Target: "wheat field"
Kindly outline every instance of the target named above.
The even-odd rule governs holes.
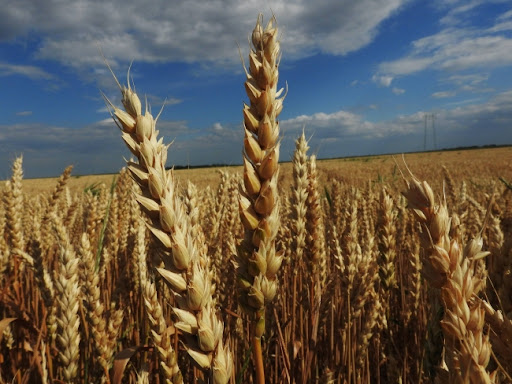
[[[260,14],[251,36],[251,50],[245,70],[248,101],[241,114],[244,122],[243,166],[220,169],[169,170],[166,161],[170,147],[159,138],[157,118],[144,106],[130,84],[120,85],[122,109],[105,98],[122,137],[133,157],[118,175],[72,177],[72,166],[65,169],[59,179],[23,180],[23,157],[14,159],[11,178],[0,186],[0,383],[497,383],[512,383],[512,147],[502,148],[321,160],[312,155],[304,132],[297,140],[292,163],[279,164],[280,131],[278,121],[285,95],[277,86],[280,51],[276,18],[264,24]]]

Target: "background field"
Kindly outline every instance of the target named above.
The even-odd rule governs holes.
[[[512,147],[492,148],[403,154],[407,164],[417,177],[426,177],[431,176],[435,178],[442,173],[442,165],[446,166],[455,177],[477,184],[479,179],[492,180],[497,181],[497,177],[503,177],[507,180],[512,180]],[[360,186],[367,182],[378,183],[383,183],[401,186],[401,178],[396,165],[403,167],[402,155],[383,155],[345,158],[328,160],[318,160],[318,173],[321,186],[335,178],[355,186]],[[175,171],[178,179],[182,184],[189,180],[199,188],[211,187],[216,188],[220,180],[218,172],[220,170],[241,175],[243,171],[242,165],[233,167],[184,169]],[[72,176],[68,182],[68,186],[72,192],[83,190],[93,184],[102,183],[109,187],[115,175],[80,175]],[[56,178],[44,178],[23,180],[24,192],[31,193],[50,192],[55,185]],[[292,181],[292,163],[283,163],[281,167],[280,176],[281,186],[290,186]],[[63,168],[68,165],[63,164]]]
[[[424,223],[420,226],[401,193],[408,190],[400,171],[411,180],[401,156],[375,156],[318,161],[315,175],[304,142],[293,163],[281,164],[278,196],[281,202],[281,222],[275,244],[284,253],[276,296],[266,313],[267,330],[262,342],[266,380],[270,383],[303,382],[340,383],[433,383],[436,375],[448,382],[461,373],[439,369],[443,349],[451,356],[453,343],[443,339],[439,326],[444,313],[434,297],[442,291],[432,286],[432,233],[447,226]],[[0,222],[0,328],[4,335],[0,348],[0,382],[58,382],[74,376],[74,382],[137,383],[165,383],[161,365],[174,362],[169,345],[156,349],[166,340],[173,343],[184,382],[209,379],[187,356],[171,305],[177,300],[154,267],[162,265],[162,248],[148,230],[132,192],[137,189],[125,169],[118,175],[69,176],[66,172],[61,178],[22,180],[22,161],[16,160],[11,181],[1,183]],[[472,314],[484,309],[475,300],[486,300],[485,326],[478,331],[483,340],[473,346],[483,357],[488,349],[476,349],[491,343],[494,355],[482,360],[472,382],[481,382],[488,372],[496,372],[497,383],[509,383],[512,370],[512,226],[512,190],[503,183],[512,181],[512,147],[407,154],[404,161],[416,177],[432,185],[434,204],[422,210],[435,218],[446,197],[449,238],[460,242],[465,258],[469,257],[464,245],[481,236],[483,250],[490,250],[490,255],[465,272],[484,292],[468,301]],[[237,249],[244,234],[240,218],[238,193],[242,179],[242,167],[175,170],[179,197],[194,225],[192,239],[202,246],[216,289],[213,295],[233,357],[232,382],[254,382],[254,366],[250,356],[249,318],[241,309],[235,264]],[[10,318],[18,319],[7,327]]]

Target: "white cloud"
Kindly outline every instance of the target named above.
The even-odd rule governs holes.
[[[489,73],[475,73],[473,74],[469,74],[461,75],[461,74],[449,76],[445,81],[451,82],[459,86],[463,86],[467,85],[476,86],[481,84],[487,81],[489,77]]]
[[[452,75],[446,78],[440,80],[440,83],[444,85],[446,84],[450,87],[455,87],[450,92],[457,93],[469,92],[474,93],[480,93],[493,92],[494,89],[486,86],[487,81],[490,75],[489,73],[473,73],[471,74],[460,74]]]
[[[436,98],[447,98],[452,97],[456,95],[456,92],[454,91],[440,91],[432,94],[431,97]]]
[[[392,92],[396,95],[400,95],[406,92],[405,91],[405,90],[400,88],[394,87],[393,86]]]
[[[501,22],[496,24],[492,27],[487,30],[488,32],[493,33],[507,31],[512,30],[512,20],[506,20],[508,21]]]
[[[511,16],[504,17],[491,26],[476,25],[468,26],[469,21],[472,17],[477,18],[476,9],[485,2],[479,0],[467,3],[455,2],[459,5],[448,12],[449,18],[443,21],[445,28],[434,34],[412,41],[409,53],[398,59],[381,63],[375,76],[404,76],[429,69],[453,71],[478,70],[484,68],[488,71],[497,67],[503,67],[512,65],[512,39],[507,32],[512,28],[512,22],[507,19]]]
[[[508,0],[438,0],[437,3],[438,7],[442,9],[449,7],[448,11],[445,16],[440,19],[441,24],[450,26],[468,24],[469,18],[479,15],[478,8],[483,5],[488,5],[494,3],[498,4],[501,3],[507,3]]]
[[[372,77],[372,81],[373,81],[379,85],[379,86],[388,87],[390,86],[393,79],[393,76],[385,75],[381,76],[373,75]]]
[[[17,112],[16,115],[17,116],[28,116],[32,115],[32,111],[19,111],[21,112]]]
[[[453,45],[448,46],[443,48],[442,52],[439,52],[438,56],[442,68],[452,70],[462,70],[470,68],[495,67],[505,66],[512,64],[512,39],[504,36],[484,36],[480,37],[472,38],[462,40]]]
[[[510,10],[497,17],[497,21],[501,21],[509,19],[512,19],[512,10]]]
[[[18,75],[27,77],[31,79],[43,79],[48,80],[53,78],[53,75],[36,66],[20,65],[11,64],[0,62],[0,76],[5,76]]]
[[[98,51],[100,46],[115,67],[120,61],[159,62],[167,61],[213,63],[219,66],[230,65],[239,69],[239,58],[236,47],[236,41],[240,43],[243,50],[247,49],[247,38],[255,23],[257,15],[262,9],[262,3],[258,1],[221,0],[214,2],[195,0],[169,3],[165,0],[154,1],[148,6],[136,0],[115,0],[107,2],[84,0],[77,2],[44,2],[37,0],[19,0],[0,7],[0,19],[4,20],[0,28],[0,41],[30,39],[35,33],[40,42],[37,48],[36,57],[57,61],[79,68],[104,65]],[[316,2],[271,0],[263,8],[267,20],[272,11],[276,14],[281,32],[283,47],[287,59],[306,57],[318,52],[341,55],[357,50],[371,42],[378,32],[381,23],[399,10],[408,0],[321,0]]]
[[[422,135],[424,126],[424,115],[426,111],[420,111],[411,114],[398,116],[391,120],[376,122],[367,121],[364,116],[345,111],[339,111],[332,113],[318,113],[311,115],[304,115],[280,122],[286,137],[299,134],[304,125],[307,132],[313,132],[313,145],[315,140],[355,140],[363,145],[364,141],[390,138],[399,135]],[[512,143],[512,132],[509,128],[512,124],[512,91],[501,93],[486,103],[474,104],[480,99],[472,99],[467,101],[468,105],[459,102],[455,109],[444,109],[436,111],[436,124],[440,137],[451,137],[452,143],[444,143],[445,147],[464,145],[478,145],[479,135],[486,140],[494,140],[497,144]],[[469,135],[459,136],[458,143],[455,133],[459,134],[463,130]],[[485,138],[485,129],[489,129],[489,138]],[[379,151],[385,151],[384,145]],[[469,133],[475,133],[474,137]],[[488,144],[493,142],[480,143]]]
[[[9,166],[16,155],[23,154],[25,174],[29,177],[42,176],[57,176],[68,164],[75,164],[75,174],[117,172],[123,165],[123,157],[131,156],[121,140],[119,131],[109,118],[78,129],[37,124],[0,125],[0,178],[6,178],[10,173]],[[321,157],[330,157],[391,152],[403,152],[423,149],[424,111],[399,116],[388,121],[370,122],[362,115],[340,110],[332,113],[319,113],[304,115],[281,121],[282,135],[281,160],[288,161],[293,153],[294,142],[304,127],[308,136],[312,136],[309,146]],[[512,143],[512,91],[501,93],[486,103],[475,104],[476,100],[466,100],[467,106],[461,102],[452,109],[436,110],[436,123],[438,147],[442,148],[469,145],[500,144]],[[243,139],[243,130],[239,123],[217,123],[207,128],[190,129],[185,121],[168,121],[161,119],[158,123],[158,128],[166,143],[174,142],[169,150],[168,165],[201,164],[223,163],[228,164],[240,164]]]
[[[400,75],[406,75],[423,70],[432,65],[434,61],[433,58],[428,57],[418,58],[410,57],[407,57],[393,61],[381,63],[379,67],[380,72],[389,73]]]
[[[378,137],[395,128],[392,126],[380,127],[374,123],[365,120],[363,116],[347,111],[342,110],[331,113],[317,113],[310,115],[303,115],[290,119],[281,121],[280,124],[285,136],[291,136],[298,135],[304,126],[307,131],[314,132],[315,137],[323,139],[335,137],[339,139],[352,137],[365,138]]]

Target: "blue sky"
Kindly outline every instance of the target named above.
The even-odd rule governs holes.
[[[247,99],[243,88],[244,75],[237,47],[239,43],[244,59],[248,52],[248,37],[261,11],[266,22],[273,11],[277,18],[281,39],[280,85],[289,89],[280,118],[282,136],[281,160],[290,161],[295,140],[304,127],[313,152],[321,158],[423,150],[425,115],[435,116],[437,148],[493,144],[512,144],[512,1],[454,0],[415,1],[411,0],[309,0],[279,1],[200,0],[174,1],[18,0],[0,8],[0,84],[2,89],[0,131],[0,180],[9,177],[11,163],[16,156],[23,154],[25,177],[56,176],[69,164],[75,164],[74,174],[118,172],[129,155],[100,95],[100,89],[116,104],[121,105],[119,92],[101,57],[100,46],[120,81],[126,81],[126,71],[133,60],[131,72],[139,96],[147,96],[155,115],[167,99],[158,127],[166,142],[174,141],[169,151],[168,165],[225,163],[240,164],[243,138],[242,105]],[[435,148],[430,119],[428,123],[427,149]]]

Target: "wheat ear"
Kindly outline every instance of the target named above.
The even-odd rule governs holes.
[[[493,349],[498,355],[500,358],[500,362],[504,367],[507,372],[512,372],[512,320],[506,317],[501,310],[495,310],[490,304],[483,300],[479,301],[485,311],[485,318],[491,327],[491,331],[490,335],[492,343]]]
[[[112,108],[117,123],[122,132],[123,139],[132,153],[138,158],[138,163],[128,161],[127,164],[133,178],[140,186],[142,193],[134,195],[141,208],[147,215],[147,225],[162,247],[162,259],[165,267],[157,269],[176,294],[176,306],[172,309],[178,320],[175,326],[192,338],[184,338],[186,351],[202,369],[210,370],[216,383],[227,383],[232,373],[232,360],[230,352],[222,343],[223,331],[223,322],[216,313],[211,293],[211,276],[208,270],[209,262],[203,244],[199,244],[193,234],[193,229],[183,202],[177,194],[173,172],[167,172],[165,168],[168,147],[158,135],[156,124],[158,116],[154,119],[147,106],[143,115],[139,98],[128,82],[128,87],[123,87],[118,83],[122,96],[122,100],[125,110],[120,110],[107,101]]]
[[[97,354],[97,359],[103,371],[103,377],[108,377],[108,372],[114,351],[112,345],[108,345],[107,340],[107,323],[105,319],[105,309],[101,300],[100,283],[100,277],[95,268],[95,257],[87,233],[82,233],[79,253],[81,260],[81,279],[88,316],[91,325],[91,329]]]
[[[62,375],[66,382],[75,382],[78,374],[80,347],[80,335],[79,331],[80,319],[78,314],[80,293],[78,269],[79,267],[79,261],[72,246],[67,232],[58,216],[52,214],[52,219],[54,226],[60,245],[60,261],[58,271],[55,271],[54,280],[58,310],[57,322],[59,331],[57,339],[61,348],[59,352],[59,358],[63,367]]]
[[[5,233],[6,223],[4,203],[3,201],[0,201],[0,278],[3,278],[3,276],[8,267],[9,261],[9,247],[6,238]],[[8,189],[6,188],[3,195],[5,197],[8,193]]]
[[[263,15],[259,14],[252,35],[249,59],[249,71],[244,67],[246,74],[245,88],[251,104],[243,108],[245,137],[243,157],[244,167],[244,181],[240,196],[240,216],[246,233],[238,251],[238,271],[240,286],[239,293],[241,305],[252,315],[253,354],[257,369],[257,382],[261,384],[264,380],[264,374],[261,350],[261,339],[265,330],[265,304],[273,300],[277,290],[277,272],[282,262],[282,253],[276,251],[275,240],[279,227],[279,205],[277,191],[279,148],[279,126],[277,118],[282,109],[282,89],[277,91],[280,44],[277,38],[278,32],[275,17],[271,18],[264,30],[262,26]]]
[[[24,250],[25,242],[24,238],[22,220],[24,207],[23,200],[23,194],[22,185],[23,173],[22,164],[23,158],[19,156],[14,162],[12,168],[12,176],[10,181],[6,185],[10,193],[5,198],[4,203],[6,207],[6,217],[7,231],[11,253]]]
[[[182,374],[178,365],[177,358],[177,354],[172,347],[172,343],[171,336],[167,330],[167,325],[164,318],[162,306],[158,300],[156,288],[154,282],[150,280],[147,269],[145,235],[145,229],[142,225],[137,228],[136,251],[138,259],[139,278],[147,316],[151,324],[151,336],[160,356],[160,366],[166,378],[166,383],[171,384],[179,384],[183,383]]]
[[[325,233],[324,215],[322,211],[322,203],[318,185],[318,178],[316,162],[316,156],[312,155],[309,159],[308,166],[308,193],[307,206],[306,227],[307,231],[306,244],[306,249],[308,253],[308,260],[311,264],[313,275],[319,275],[314,279],[318,278],[321,289],[325,286],[327,279],[327,257]]]
[[[291,246],[287,250],[288,256],[293,257],[293,262],[298,264],[301,260],[305,251],[306,241],[306,223],[308,192],[308,159],[307,152],[309,147],[303,131],[301,135],[295,142],[296,145],[292,161],[293,169],[293,185],[291,191],[290,201],[291,213]]]
[[[425,256],[423,260],[425,274],[431,286],[440,289],[440,295],[444,309],[443,319],[440,323],[445,337],[446,359],[450,383],[461,379],[465,382],[494,383],[495,374],[485,371],[491,355],[491,346],[488,335],[483,333],[485,308],[474,300],[485,286],[485,278],[481,271],[481,261],[489,252],[482,252],[482,237],[470,240],[463,252],[457,238],[450,238],[451,221],[445,199],[437,205],[432,189],[426,181],[421,182],[410,173],[411,180],[406,180],[407,189],[403,194],[407,198],[409,205],[423,229],[421,235]]]

